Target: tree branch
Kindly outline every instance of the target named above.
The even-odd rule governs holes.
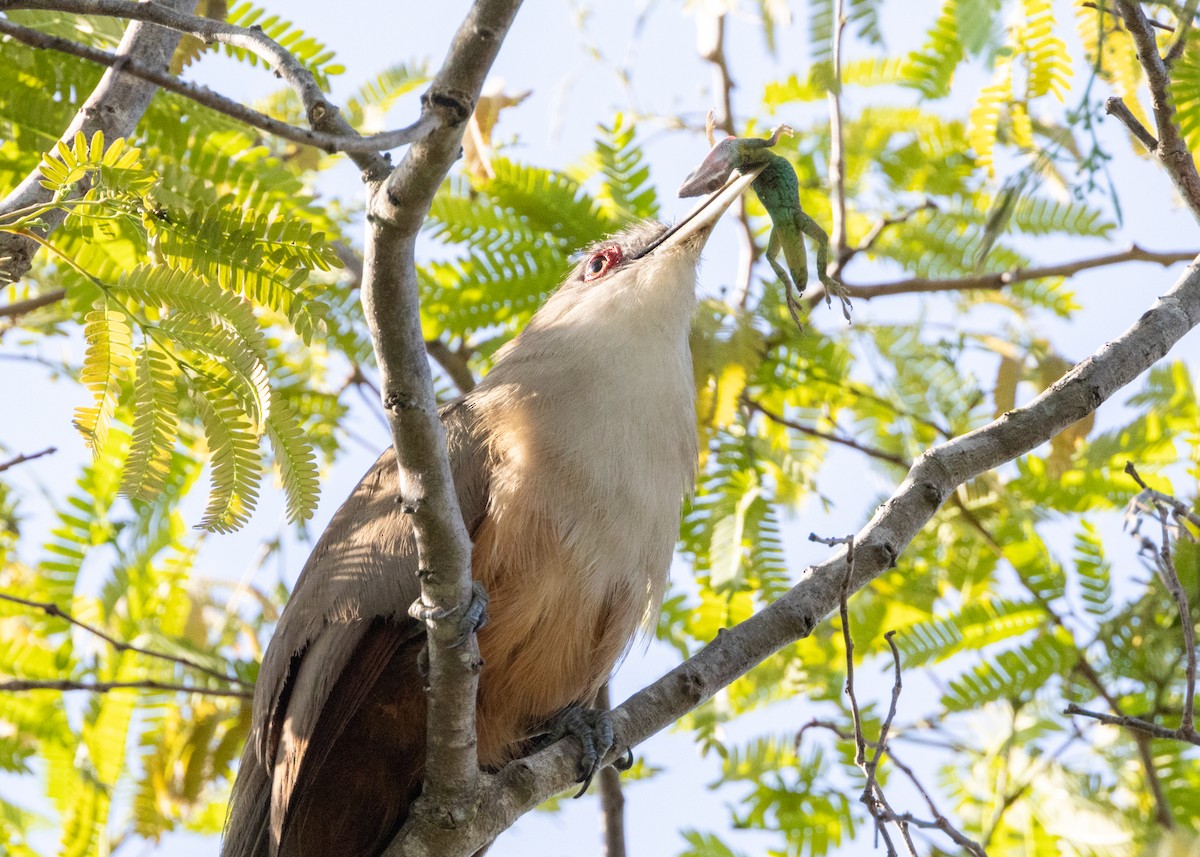
[[[96,131],[103,131],[107,139],[127,136],[133,132],[156,90],[155,86],[113,70],[104,75],[64,131],[61,140],[70,143],[79,131],[90,139]],[[179,41],[179,34],[170,31],[134,22],[126,31],[116,51],[117,55],[153,66],[166,67]],[[0,231],[0,282],[18,280],[29,271],[39,245],[34,239]],[[36,168],[0,202],[0,216],[33,205],[45,204],[53,198],[53,193],[40,185],[41,173]],[[43,216],[44,228],[43,237],[60,226],[67,214],[62,211],[50,211]],[[172,10],[194,8],[195,0],[161,0],[161,5]],[[88,189],[82,181],[75,192],[79,196]]]
[[[620,773],[616,767],[609,766],[602,769],[598,774],[603,840],[603,857],[627,857],[624,809],[625,801],[621,785]],[[597,696],[596,707],[602,710],[611,710],[611,702],[609,684],[605,682]]]
[[[1154,724],[1140,718],[1126,715],[1111,715],[1084,709],[1071,702],[1064,711],[1064,714],[1090,718],[1102,723],[1129,729],[1155,738],[1185,741],[1200,747],[1200,736],[1195,735],[1187,736],[1183,735],[1179,729],[1174,729]]]
[[[717,101],[713,119],[713,126],[729,136],[736,136],[732,104],[732,92],[735,86],[730,74],[724,43],[726,12],[714,13],[697,12],[697,51],[700,57],[710,64],[712,76],[712,92]],[[738,222],[738,270],[735,282],[733,304],[744,307],[749,295],[753,269],[759,255],[744,202],[740,197],[729,209]]]
[[[912,464],[902,457],[831,432],[825,432],[786,418],[767,409],[756,400],[749,397],[743,397],[743,401],[752,411],[756,411],[771,421],[806,435],[818,438],[853,449],[869,456],[907,469]]]
[[[842,124],[841,97],[842,83],[841,52],[843,32],[846,24],[842,0],[834,0],[833,14],[831,64],[832,68],[832,81],[828,96],[830,111],[830,152],[829,177],[832,193],[832,224],[830,232],[830,243],[833,250],[834,270],[826,272],[839,279],[843,256],[847,255],[845,172],[844,143]]]
[[[248,687],[248,683],[238,678],[203,665],[185,656],[172,655],[140,647],[118,639],[99,628],[78,619],[52,602],[39,602],[0,592],[0,600],[36,609],[51,617],[60,618],[66,622],[106,642],[118,652],[132,652],[180,665],[222,681]],[[39,454],[55,451],[51,449]]]
[[[1134,43],[1139,61],[1144,70],[1150,91],[1159,144],[1152,150],[1177,188],[1195,218],[1200,219],[1200,176],[1190,153],[1175,121],[1175,110],[1169,94],[1169,70],[1166,63],[1159,54],[1153,30],[1139,2],[1135,0],[1117,0],[1117,5]]]
[[[84,691],[96,693],[104,693],[119,690],[139,690],[187,693],[216,697],[252,699],[254,693],[250,690],[237,690],[208,688],[165,683],[152,680],[117,682],[83,682],[68,680],[36,680],[14,679],[0,682],[0,692],[23,692],[40,690],[71,691]]]
[[[299,127],[276,119],[205,87],[185,81],[174,75],[132,59],[0,19],[0,32],[32,47],[56,51],[85,59],[151,83],[246,124],[281,138],[329,152],[374,153],[412,143],[428,133],[433,122],[433,115],[423,113],[415,123],[404,128],[365,136],[354,133],[331,133]],[[327,101],[323,109],[336,110]],[[234,42],[219,36],[215,40]],[[199,32],[186,31],[202,38]]]
[[[419,611],[428,626],[429,675],[426,772],[422,793],[399,834],[386,851],[389,856],[455,854],[464,830],[478,817],[482,793],[476,752],[475,701],[480,659],[473,633],[463,646],[458,621],[472,596],[470,541],[463,522],[449,468],[444,431],[438,414],[420,321],[415,243],[436,191],[460,152],[462,135],[489,70],[520,5],[520,0],[476,0],[456,33],[445,60],[423,99],[425,110],[436,115],[438,123],[427,137],[411,146],[399,166],[387,179],[369,178],[362,298],[380,371],[381,388],[396,451],[401,500],[411,513],[422,575]]]
[[[878,297],[901,294],[1000,289],[1015,283],[1051,277],[1068,277],[1087,270],[1133,261],[1154,263],[1166,266],[1195,259],[1196,251],[1148,251],[1135,244],[1127,250],[1069,262],[1000,272],[939,279],[918,277],[886,283],[857,285],[844,283],[848,293],[852,298],[868,300]],[[823,299],[824,289],[817,289],[815,293],[805,296],[813,304]]]
[[[23,463],[37,459],[57,452],[57,448],[52,446],[31,454],[20,454],[6,461],[0,463],[0,474]],[[0,598],[6,597],[0,593]]]
[[[57,289],[22,300],[13,302],[0,307],[0,317],[16,318],[53,304],[65,297],[65,290]],[[4,261],[0,259],[0,266],[5,265]],[[1,243],[4,237],[0,237]]]

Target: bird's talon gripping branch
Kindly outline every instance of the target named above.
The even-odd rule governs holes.
[[[783,135],[791,135],[791,129],[782,125],[775,128],[769,138],[742,138],[728,137],[716,143],[704,160],[685,180],[679,191],[680,197],[690,197],[710,193],[723,186],[734,170],[744,173],[755,167],[763,168],[751,186],[771,218],[774,227],[768,242],[766,257],[785,288],[788,310],[797,325],[801,324],[798,299],[804,292],[809,277],[804,236],[808,236],[816,244],[818,277],[825,287],[827,305],[835,294],[840,300],[845,318],[849,321],[851,306],[844,286],[828,273],[829,239],[823,228],[802,209],[799,199],[799,184],[793,167],[787,159],[770,151]],[[777,259],[781,251],[787,263],[787,270]],[[708,131],[710,145],[713,141],[711,116]]]
[[[602,762],[614,743],[614,733],[610,711],[573,706],[564,710],[553,723],[547,739],[552,743],[572,735],[582,744],[577,782],[582,786],[574,797],[579,798],[587,791],[594,777],[603,767]],[[620,770],[627,770],[632,764],[632,750],[627,750],[615,765]],[[621,768],[626,758],[629,763]]]
[[[479,631],[487,624],[488,618],[487,609],[489,601],[489,597],[483,585],[475,580],[472,584],[472,593],[459,624],[460,635],[456,641],[450,645],[450,648],[458,648],[467,642],[471,636]]]
[[[452,609],[438,609],[428,605],[420,597],[411,605],[408,612],[411,617],[423,623],[441,620],[460,614],[457,620],[459,634],[455,641],[450,644],[450,648],[460,647],[475,633],[487,624],[487,608],[489,597],[481,582],[475,581],[472,585],[472,593],[467,603]]]

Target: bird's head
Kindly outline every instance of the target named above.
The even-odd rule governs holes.
[[[576,266],[530,323],[529,331],[584,325],[604,328],[603,322],[624,323],[637,319],[659,328],[681,320],[685,330],[692,308],[697,267],[702,249],[721,216],[758,175],[758,167],[744,175],[734,175],[723,187],[704,199],[675,224],[667,225],[651,220],[641,221],[584,249]]]

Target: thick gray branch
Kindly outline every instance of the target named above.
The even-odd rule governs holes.
[[[89,138],[97,131],[102,131],[107,139],[126,136],[132,133],[157,89],[155,85],[111,69],[105,74],[64,131],[61,139],[70,143],[79,131]],[[166,68],[180,38],[177,32],[135,22],[128,27],[115,53],[150,67]],[[29,238],[0,232],[0,281],[20,279],[30,270],[38,244]],[[0,202],[0,217],[10,212],[51,201],[53,193],[39,184],[40,173],[35,170]],[[194,9],[195,0],[161,0],[161,6],[174,12]],[[65,218],[65,212],[51,211],[44,216],[46,234],[56,229]],[[79,194],[87,189],[80,187]]]
[[[429,675],[426,777],[422,795],[410,813],[408,822],[387,851],[387,855],[446,855],[454,852],[445,843],[476,817],[481,797],[475,741],[475,701],[479,660],[475,639],[455,648],[460,632],[456,622],[435,617],[458,617],[471,596],[470,542],[458,507],[421,330],[415,248],[416,238],[437,190],[460,153],[462,134],[474,109],[486,77],[520,5],[520,0],[476,0],[455,36],[442,67],[423,98],[424,109],[440,120],[429,136],[411,146],[399,166],[386,180],[368,180],[368,217],[362,297],[380,371],[381,388],[398,460],[401,500],[411,510],[422,573],[422,608],[435,618],[428,621]]]

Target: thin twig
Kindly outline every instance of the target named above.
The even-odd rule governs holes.
[[[0,32],[32,47],[73,55],[120,71],[148,82],[280,138],[321,149],[328,152],[375,153],[409,144],[426,136],[436,121],[433,114],[423,113],[417,121],[405,128],[364,136],[353,134],[334,134],[291,125],[264,114],[205,87],[194,84],[136,60],[22,26],[0,17]],[[0,0],[0,9],[5,8],[4,0]]]
[[[932,199],[926,199],[922,204],[909,208],[897,215],[880,217],[857,246],[844,248],[839,255],[838,268],[839,273],[851,259],[860,254],[868,252],[872,249],[884,231],[891,226],[903,224],[922,211],[939,209],[937,205]]]
[[[468,362],[473,351],[464,343],[459,349],[453,349],[441,340],[435,339],[426,341],[426,349],[428,353],[446,373],[458,389],[460,393],[465,394],[471,391],[476,384],[476,380]]]
[[[618,769],[612,765],[602,768],[598,775],[603,839],[603,857],[626,857],[627,853],[624,810],[625,802]],[[605,682],[597,696],[596,707],[606,711],[611,709],[609,684]]]
[[[23,463],[56,453],[58,448],[51,446],[37,452],[28,454],[21,454],[11,459],[0,463],[0,473],[4,472]]]
[[[712,75],[712,90],[717,102],[712,125],[730,137],[737,134],[733,117],[732,92],[735,86],[731,76],[724,46],[726,12],[717,14],[697,13],[697,49],[700,57],[710,64]],[[759,255],[744,202],[740,197],[730,208],[739,225],[737,233],[739,248],[737,273],[732,301],[734,305],[744,308],[749,298],[753,269]]]
[[[1105,100],[1105,112],[1118,120],[1144,145],[1148,152],[1153,153],[1158,149],[1158,141],[1153,135],[1137,118],[1132,112],[1120,96],[1111,96]]]
[[[65,290],[57,289],[22,300],[13,302],[0,307],[0,317],[14,318],[27,314],[55,303],[65,297]]]
[[[829,179],[832,195],[832,221],[830,235],[830,243],[833,249],[833,270],[826,272],[835,278],[839,277],[843,257],[847,256],[845,168],[841,102],[842,82],[841,54],[842,38],[846,22],[844,14],[843,0],[835,0],[833,9],[832,42],[831,62],[832,66],[832,79],[828,94],[830,113],[830,150]]]
[[[207,675],[218,680],[249,687],[250,684],[235,676],[231,676],[203,665],[184,656],[172,655],[140,647],[118,639],[97,627],[78,619],[52,602],[40,602],[0,592],[0,600],[6,601],[39,610],[49,616],[62,619],[68,623],[108,643],[118,652],[133,652],[177,664]]]
[[[758,412],[771,421],[801,433],[853,449],[871,457],[905,468],[909,467],[910,463],[900,456],[885,451],[859,442],[851,438],[813,428],[787,418],[768,409],[754,399],[744,395],[743,400],[750,409]]]
[[[1179,729],[1172,729],[1151,723],[1140,718],[1126,715],[1112,715],[1083,708],[1074,703],[1069,703],[1063,714],[1086,717],[1105,724],[1126,728],[1156,738],[1170,740],[1181,740],[1200,747],[1200,736],[1184,736]]]
[[[1129,475],[1142,490],[1144,496],[1154,502],[1168,506],[1177,518],[1184,518],[1200,529],[1200,515],[1194,512],[1191,507],[1171,495],[1163,493],[1149,487],[1141,477],[1132,461],[1127,463],[1123,471]]]
[[[1194,633],[1194,624],[1186,591],[1181,582],[1173,559],[1169,515],[1171,508],[1183,505],[1171,497],[1171,502],[1156,502],[1154,506],[1161,528],[1161,542],[1155,555],[1156,565],[1165,587],[1176,603],[1180,616],[1185,658],[1185,680],[1183,706],[1180,725],[1177,731],[1179,739],[1200,744],[1200,738],[1195,729],[1194,713],[1197,672],[1197,660]],[[1132,462],[1127,462],[1125,470],[1147,494],[1151,491],[1138,474]]]
[[[33,680],[16,679],[0,682],[0,692],[22,692],[42,690],[67,691],[84,691],[96,693],[104,693],[119,690],[139,690],[186,693],[216,697],[249,699],[253,698],[253,690],[237,690],[200,687],[165,683],[152,680],[117,682],[83,682],[68,680]]]
[[[1069,277],[1087,270],[1129,262],[1147,262],[1167,266],[1178,263],[1192,261],[1197,255],[1197,251],[1148,251],[1135,244],[1126,250],[1058,264],[942,279],[917,277],[886,283],[857,285],[844,282],[847,292],[852,298],[868,300],[878,297],[901,294],[1000,289],[1016,283],[1051,277]],[[813,303],[823,299],[824,293],[819,287],[814,294],[807,295],[806,299]]]

